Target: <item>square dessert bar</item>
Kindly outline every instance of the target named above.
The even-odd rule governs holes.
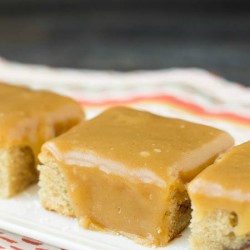
[[[123,107],[115,107],[104,112],[96,118],[82,123],[63,135],[44,144],[39,159],[44,164],[40,168],[41,172],[40,179],[40,196],[41,202],[45,208],[69,215],[76,216],[83,227],[96,230],[101,230],[123,234],[143,244],[161,246],[166,244],[186,227],[189,223],[191,210],[190,203],[185,185],[189,181],[204,168],[213,162],[218,155],[233,145],[233,138],[223,131],[207,126],[197,124],[178,119],[167,118]]]
[[[234,250],[245,250],[250,249],[250,141],[235,147],[231,151],[226,154],[214,164],[209,167],[192,181],[189,186],[189,192],[192,203],[193,211],[191,225],[191,238],[190,236],[191,249],[200,250],[223,250],[227,249]]]
[[[14,195],[38,179],[38,173],[36,168],[37,156],[43,143],[48,140],[66,131],[74,125],[80,122],[83,118],[83,111],[79,104],[69,98],[65,97],[46,91],[33,91],[29,89],[0,83],[0,197],[9,197]]]

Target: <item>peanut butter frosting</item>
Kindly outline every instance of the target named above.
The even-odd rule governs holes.
[[[250,180],[250,141],[249,141],[238,146],[234,147],[231,151],[226,154],[214,164],[205,170],[190,183],[189,192],[198,219],[205,215],[205,214],[215,210],[224,210],[236,213],[238,218],[238,223],[235,229],[235,234],[242,235],[250,232]]]
[[[60,134],[79,122],[83,119],[83,112],[80,106],[76,102],[69,98],[65,97],[46,91],[34,91],[27,88],[8,85],[0,82],[0,148],[6,148],[21,145],[25,145],[30,146],[33,150],[36,156],[40,150],[41,145],[46,141]]]
[[[154,182],[160,186],[165,186],[171,178],[176,178],[180,177],[185,181],[191,180],[201,169],[205,167],[206,163],[212,160],[221,152],[233,145],[233,138],[227,133],[218,129],[203,125],[193,123],[179,119],[161,117],[150,113],[135,110],[123,107],[116,107],[106,111],[99,116],[91,120],[85,122],[71,130],[67,133],[45,144],[43,149],[50,151],[57,160],[66,165],[76,165],[84,167],[95,167],[105,172],[133,178],[135,181]]]

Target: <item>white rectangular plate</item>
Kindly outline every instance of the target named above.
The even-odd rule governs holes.
[[[27,236],[44,242],[49,244],[69,250],[113,250],[117,249],[126,250],[148,250],[151,248],[144,247],[136,244],[122,236],[113,235],[85,230],[79,227],[76,219],[66,217],[53,212],[47,211],[42,208],[39,202],[37,194],[38,187],[34,185],[18,196],[8,200],[0,200],[0,227],[4,229],[18,234]],[[189,233],[188,229],[182,233],[182,236],[174,240],[166,247],[158,249],[175,250],[184,250],[188,248],[188,243],[187,241]]]
[[[44,242],[45,243],[49,244],[69,250],[113,250],[117,249],[126,250],[149,250],[150,248],[138,245],[126,238],[121,236],[102,233],[85,230],[79,227],[76,219],[65,217],[56,213],[44,210],[40,205],[37,194],[38,187],[34,185],[19,195],[11,199],[5,200],[0,200],[0,228],[7,230],[14,233],[30,237]],[[223,129],[231,133],[234,137],[237,144],[249,139],[250,132],[249,128],[239,127],[234,124],[220,121],[210,120],[205,120],[202,118],[181,115],[185,119],[210,125]],[[184,250],[188,249],[188,237],[190,232],[188,228],[180,235],[182,236],[174,240],[168,246],[158,249],[175,250]],[[165,115],[167,114],[158,109],[157,110],[159,114]]]

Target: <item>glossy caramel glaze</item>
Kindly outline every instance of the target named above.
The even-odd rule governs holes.
[[[223,131],[207,126],[189,122],[179,119],[167,118],[159,116],[146,112],[138,111],[122,107],[116,107],[104,112],[101,115],[74,128],[67,133],[46,144],[44,148],[50,151],[56,159],[67,165],[80,165],[84,167],[97,167],[104,171],[123,176],[130,176],[136,180],[140,180],[144,182],[153,182],[164,186],[169,179],[181,176],[185,180],[190,180],[197,174],[196,170],[200,171],[200,168],[220,153],[233,145],[233,140],[231,136]]]
[[[187,225],[189,216],[185,211],[179,212],[181,204],[186,204],[188,200],[184,183],[190,180],[200,171],[213,161],[217,155],[232,146],[233,140],[231,136],[221,130],[177,119],[166,118],[149,113],[122,107],[110,108],[94,119],[82,123],[63,135],[48,142],[44,145],[40,156],[41,162],[48,165],[51,160],[55,161],[65,174],[69,193],[74,210],[82,226],[86,228],[119,232],[133,238],[132,234],[141,239],[146,239],[147,244],[164,245]],[[186,221],[179,226],[180,222],[171,222],[171,215],[180,218],[182,212]],[[174,225],[171,229],[170,224]]]
[[[238,218],[238,223],[235,229],[235,233],[240,235],[243,234],[250,233],[250,158],[250,141],[247,142],[235,147],[229,152],[195,178],[190,184],[189,189],[189,193],[195,209],[196,219],[201,218],[211,211],[218,210],[224,210],[235,213]]]
[[[36,156],[39,153],[41,145],[46,141],[64,132],[83,119],[83,112],[80,106],[76,102],[69,98],[65,97],[46,91],[33,91],[27,88],[22,87],[18,87],[0,83],[0,148],[8,148],[14,146],[30,146]]]

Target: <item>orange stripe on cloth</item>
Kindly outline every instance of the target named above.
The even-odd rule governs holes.
[[[199,105],[179,98],[174,96],[168,95],[158,95],[156,96],[146,96],[134,97],[122,100],[122,99],[117,100],[113,99],[106,100],[102,101],[98,101],[78,100],[82,104],[80,105],[94,107],[125,105],[138,103],[143,102],[149,102],[166,104],[174,107],[191,113],[200,116],[204,116],[208,117],[221,119],[233,122],[239,123],[246,126],[250,126],[250,117],[239,115],[235,113],[231,112],[226,112],[222,111],[220,112],[216,112],[210,111],[204,108]]]

